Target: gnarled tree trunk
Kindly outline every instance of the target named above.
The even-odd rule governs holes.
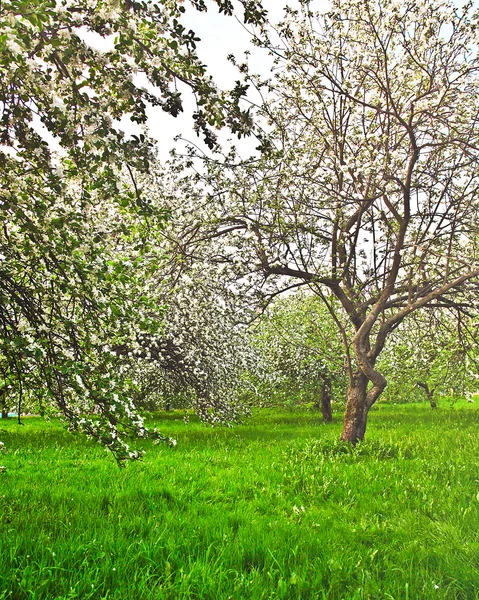
[[[347,401],[344,416],[344,420],[343,429],[341,435],[341,441],[348,441],[354,445],[358,441],[363,440],[365,434],[368,412],[370,408],[367,403],[367,390],[368,378],[361,372],[356,372],[352,374],[347,394]]]
[[[380,396],[386,386],[387,382],[384,376],[374,369],[377,354],[370,352],[369,335],[368,330],[362,334],[360,328],[353,341],[353,346],[358,368],[354,371],[350,370],[348,390],[343,429],[340,440],[349,442],[353,445],[364,439],[368,414],[371,407]],[[371,384],[368,390],[368,383]]]
[[[434,396],[435,390],[437,388],[430,389],[427,383],[421,382],[417,382],[417,385],[423,389],[424,389],[427,398],[429,402],[432,409],[436,409],[437,408],[437,404]]]

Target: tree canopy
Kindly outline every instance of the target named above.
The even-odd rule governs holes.
[[[161,336],[164,297],[159,290],[163,254],[154,241],[168,214],[140,186],[138,174],[147,171],[155,151],[146,131],[138,136],[125,136],[118,123],[123,116],[144,127],[147,104],[158,105],[175,117],[183,109],[179,85],[190,89],[196,96],[195,127],[210,147],[215,144],[214,129],[225,125],[240,135],[248,132],[249,117],[238,105],[238,94],[219,91],[195,51],[197,37],[180,23],[185,8],[178,2],[90,1],[10,0],[0,3],[0,209],[2,225],[0,233],[0,393],[16,394],[18,402],[35,397],[41,409],[54,405],[74,427],[79,427],[106,444],[119,460],[137,457],[125,441],[126,434],[147,435],[133,402],[136,384],[129,371],[129,360],[134,354],[147,359],[151,352],[142,350],[144,341]],[[264,15],[256,1],[242,1],[245,22],[260,21]],[[107,47],[103,52],[87,44],[85,34],[96,36]],[[234,10],[229,0],[217,0],[217,9],[230,14]],[[208,7],[202,0],[190,3],[200,11]]]
[[[270,133],[262,145],[262,156],[244,163],[232,152],[222,161],[205,158],[203,168],[197,168],[196,184],[187,176],[182,193],[190,204],[183,212],[183,230],[201,232],[201,239],[211,238],[211,245],[195,245],[194,250],[231,260],[239,271],[253,275],[263,296],[273,296],[290,287],[308,286],[325,300],[328,292],[336,297],[341,310],[331,306],[348,357],[349,387],[342,438],[354,443],[364,437],[368,412],[388,383],[375,364],[390,334],[413,312],[428,306],[477,313],[479,152],[478,147],[478,17],[471,4],[458,8],[450,2],[381,0],[337,0],[326,14],[315,14],[304,1],[298,11],[290,10],[272,37],[260,36],[256,39],[276,57],[275,76],[264,82],[241,65],[247,81],[258,88],[265,99],[258,111]]]

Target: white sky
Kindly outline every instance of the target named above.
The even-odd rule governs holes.
[[[197,45],[197,51],[200,58],[207,66],[219,89],[231,89],[240,77],[237,69],[228,62],[226,57],[233,53],[240,63],[245,50],[251,50],[250,62],[252,72],[268,75],[271,65],[271,60],[266,51],[251,46],[249,33],[238,19],[219,14],[216,6],[210,1],[207,13],[201,13],[190,7],[186,12],[182,22],[187,29],[192,29],[201,40]],[[158,140],[158,146],[161,159],[167,159],[169,150],[174,146],[174,137],[179,134],[201,146],[201,141],[193,131],[191,114],[195,111],[194,98],[186,89],[182,97],[184,110],[176,119],[165,113],[158,107],[152,107],[148,110],[150,134]],[[297,0],[263,0],[263,5],[268,11],[270,22],[275,24],[282,20],[284,7],[287,3],[291,6],[298,6]],[[256,140],[246,140],[239,144],[247,153],[251,153],[257,144]],[[325,10],[328,5],[328,0],[315,0],[314,7],[319,10]],[[133,131],[127,119],[123,119],[122,124],[127,131]],[[224,130],[220,135],[220,140],[225,140],[232,135]],[[237,3],[237,16],[243,16],[241,4]]]

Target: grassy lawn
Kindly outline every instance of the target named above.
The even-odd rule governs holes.
[[[179,441],[175,449],[143,443],[147,453],[144,461],[120,469],[101,447],[62,429],[61,424],[29,417],[22,428],[14,420],[0,421],[0,438],[7,447],[0,455],[0,465],[7,467],[0,475],[0,599],[116,599],[121,600],[180,599],[309,599],[479,599],[479,406],[463,404],[431,410],[425,405],[378,405],[371,412],[366,441],[353,450],[337,443],[341,426],[340,414],[332,425],[323,425],[319,414],[259,411],[244,425],[229,429],[210,429],[196,422],[184,423],[181,413],[164,415],[156,424]]]

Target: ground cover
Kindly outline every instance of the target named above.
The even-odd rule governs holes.
[[[176,437],[179,443],[174,449],[142,442],[147,452],[144,461],[120,470],[102,447],[64,430],[58,422],[27,418],[23,427],[12,420],[0,421],[0,438],[7,445],[0,458],[5,470],[0,473],[0,599],[106,599],[110,600],[201,599],[479,599],[479,406],[463,403],[432,410],[424,405],[377,405],[372,412],[366,441],[353,450],[337,442],[342,424],[338,414],[332,424],[322,425],[320,415],[310,412],[259,411],[243,425],[230,429],[211,429],[193,420],[185,425],[182,413],[162,415],[159,423],[163,432]]]

